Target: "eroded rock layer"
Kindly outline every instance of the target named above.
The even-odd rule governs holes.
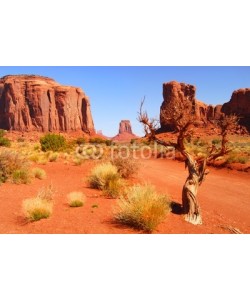
[[[45,132],[50,131],[76,131],[80,130],[89,133],[94,133],[94,125],[91,112],[89,99],[82,90],[83,89],[70,86],[64,86],[49,78],[41,76],[29,75],[10,75],[0,78],[0,128],[8,130],[25,131],[41,131]]]

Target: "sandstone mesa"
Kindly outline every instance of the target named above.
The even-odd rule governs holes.
[[[60,85],[53,79],[41,76],[31,75],[8,75],[0,78],[0,128],[8,130],[19,131],[38,131],[42,132],[55,131],[67,132],[68,131],[82,131],[90,134],[95,132],[90,106],[90,101],[81,88]]]

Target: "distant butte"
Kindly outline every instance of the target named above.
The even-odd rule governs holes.
[[[169,132],[174,130],[172,121],[173,117],[171,107],[177,106],[184,110],[191,110],[188,112],[195,116],[195,126],[210,131],[214,129],[217,120],[219,120],[222,115],[237,114],[240,118],[239,124],[236,133],[241,134],[250,131],[250,89],[248,88],[235,91],[233,93],[230,101],[222,105],[208,105],[196,99],[196,87],[193,85],[184,83],[180,83],[176,81],[171,81],[163,84],[163,102],[160,109],[160,121],[161,127],[159,132]]]
[[[127,142],[132,141],[130,140],[138,137],[134,134],[133,135],[131,123],[129,120],[122,120],[119,125],[119,132],[116,136],[111,139],[114,141],[123,142]]]
[[[61,85],[51,78],[34,75],[8,75],[0,78],[0,128],[12,131],[27,131],[50,132],[59,131],[63,132],[74,131],[82,131],[90,135],[95,132],[90,106],[90,101],[81,88]]]

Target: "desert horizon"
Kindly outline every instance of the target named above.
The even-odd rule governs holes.
[[[162,103],[150,103],[151,97],[143,96],[135,100],[134,94],[138,93],[131,78],[140,72],[146,73],[145,82],[151,83],[152,74],[156,73],[171,76],[172,68],[126,68],[86,68],[82,67],[67,69],[65,66],[63,86],[58,80],[48,76],[21,73],[22,67],[19,75],[5,75],[0,78],[0,169],[1,195],[0,208],[1,214],[0,233],[112,233],[128,234],[145,233],[163,234],[178,233],[250,233],[250,225],[248,216],[250,211],[249,195],[250,145],[250,88],[246,86],[233,90],[232,86],[243,84],[249,68],[242,68],[242,79],[237,77],[235,84],[227,84],[227,94],[231,89],[231,97],[223,103],[206,104],[197,98],[199,87],[187,82],[174,80],[159,82],[155,79],[151,86],[151,90],[157,84],[162,94]],[[95,75],[90,84],[95,91],[95,79],[101,74],[112,76],[122,75],[117,82],[126,81],[128,96],[130,92],[134,101],[122,104],[113,96],[122,92],[123,85],[116,87],[113,81],[104,80],[107,90],[102,90],[98,97],[85,92],[89,89],[87,82],[84,88],[72,84],[74,77],[76,84],[81,72],[87,76],[93,71]],[[214,80],[213,76],[219,70],[211,68],[183,67],[174,71],[181,73],[187,69],[193,77],[205,72],[214,73],[212,77],[205,80],[195,78],[204,84]],[[106,129],[111,126],[104,121],[111,120],[114,115],[117,122],[110,132]],[[231,66],[229,74],[234,81],[234,72],[240,72]],[[65,83],[69,69],[69,79],[73,71],[77,73],[69,80],[69,84]],[[141,82],[137,85],[146,90],[150,90],[150,83],[147,87]],[[55,73],[56,67],[47,67],[47,73]],[[141,133],[133,129],[134,123],[141,127]],[[104,115],[104,119],[101,127],[99,117]],[[151,115],[152,111],[158,111],[158,116]],[[229,73],[226,67],[219,71]],[[109,94],[110,88],[117,91]],[[213,97],[218,93],[213,90]],[[103,98],[110,100],[103,103]],[[130,116],[131,109],[135,110]]]

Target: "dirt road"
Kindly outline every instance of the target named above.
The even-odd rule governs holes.
[[[220,226],[221,224],[236,227],[242,230],[242,232],[250,232],[250,174],[242,172],[223,169],[210,168],[210,172],[198,192],[198,198],[202,210],[204,225],[209,224],[217,218],[217,226]],[[156,159],[152,160],[145,160],[142,162],[142,166],[140,174],[140,179],[153,184],[162,192],[170,194],[172,199],[177,202],[181,203],[181,194],[182,188],[187,176],[187,171],[185,170],[184,163],[170,160]]]
[[[113,209],[116,204],[117,199],[108,199],[99,191],[88,188],[86,178],[96,163],[89,161],[80,166],[69,166],[60,161],[41,166],[47,173],[47,179],[43,180],[34,179],[30,185],[17,185],[10,183],[5,183],[0,186],[0,233],[107,233],[121,233],[142,233],[133,229],[112,223]],[[203,224],[198,226],[186,223],[182,215],[170,213],[165,220],[154,233],[164,234],[169,233],[231,233],[230,228],[237,228],[243,233],[250,233],[250,173],[234,171],[211,169],[209,174],[199,190],[198,197],[202,212]],[[169,194],[174,201],[181,203],[181,191],[187,175],[183,163],[167,160],[156,159],[142,161],[138,176],[132,181],[141,183],[149,182],[155,185],[158,191]],[[53,214],[50,218],[27,224],[23,218],[22,205],[23,200],[35,196],[40,188],[51,183],[55,189]],[[84,206],[76,209],[68,207],[66,195],[73,191],[82,191],[86,196],[86,202]]]

